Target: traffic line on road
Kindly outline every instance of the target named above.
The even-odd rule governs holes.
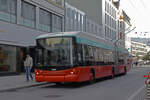
[[[146,86],[143,86],[140,88],[130,96],[127,100],[133,100],[135,96],[136,97],[145,87]]]

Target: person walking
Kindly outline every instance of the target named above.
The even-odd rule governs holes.
[[[32,73],[31,74],[31,69],[33,65],[33,59],[32,58],[28,53],[24,62],[25,69],[26,73],[26,81],[29,81],[29,75],[31,79],[32,80],[33,80]]]

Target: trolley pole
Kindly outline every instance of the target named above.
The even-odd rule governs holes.
[[[113,42],[114,46],[115,58],[115,66],[116,66],[114,70],[115,72],[115,74],[117,74],[119,70],[117,66],[118,66],[118,54],[117,49],[118,45],[117,44],[120,39],[121,38],[118,39]],[[130,26],[129,28],[127,28],[128,31],[127,32],[123,34],[123,37],[134,30],[135,30],[136,27],[132,28],[134,29],[129,30]],[[115,38],[116,38],[116,37],[115,36]]]

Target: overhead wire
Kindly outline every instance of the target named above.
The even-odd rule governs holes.
[[[131,18],[132,27],[133,26],[137,26],[137,30],[135,31],[138,31],[140,33],[138,37],[141,36],[145,36],[143,37],[150,35],[146,33],[150,33],[150,31],[148,27],[150,27],[150,26],[149,24],[145,24],[147,20],[147,17],[150,16],[150,14],[149,9],[148,11],[149,6],[147,6],[148,0],[147,1],[143,0],[120,0],[124,2],[122,3],[124,9],[126,9],[127,6],[126,5],[124,6],[123,3],[128,3],[126,4],[129,5],[129,9],[127,8],[128,10],[125,11],[127,11],[127,14],[130,14],[129,17]],[[133,8],[133,12],[130,13],[130,12],[128,13],[128,11],[131,7],[132,10]],[[131,14],[133,16],[130,17],[130,16]],[[141,23],[142,27],[140,26]],[[136,19],[139,18],[139,20]],[[133,13],[135,14],[132,14]],[[140,24],[139,23],[140,21]]]
[[[145,3],[143,0],[138,0],[143,7],[145,12],[146,11],[146,13],[144,13],[144,17],[147,18],[147,16],[150,16],[150,14],[149,11]],[[145,37],[147,32],[148,33],[147,31],[146,32],[143,32]],[[147,26],[144,26],[146,28]],[[150,31],[149,29],[148,31]],[[144,22],[144,19],[143,22]],[[149,33],[150,33],[150,32]]]
[[[146,32],[144,32],[143,31],[144,28],[145,30],[146,29],[148,25],[142,26],[143,28],[143,29],[141,28],[141,27],[136,25],[138,20],[137,21],[137,17],[142,16],[141,18],[140,20],[142,24],[143,23],[146,21],[147,16],[150,16],[150,14],[147,7],[145,3],[147,1],[139,0],[124,0],[125,2],[127,2],[132,9],[135,9],[133,10],[134,12],[132,13],[136,13],[131,16],[133,17],[130,17],[130,15],[128,16],[133,19],[131,19],[132,25],[133,26],[137,26],[138,29],[140,29],[136,31],[142,31],[143,33],[145,33],[148,31],[149,33],[149,30],[146,30]],[[126,8],[126,6],[123,7]],[[143,17],[145,18],[143,19],[142,17]],[[124,1],[123,0],[122,0],[120,1]],[[144,35],[145,37],[145,34]]]
[[[148,10],[143,0],[138,0],[140,3],[138,3],[138,6],[135,6],[136,3],[133,3],[133,0],[128,0],[130,4],[133,8],[134,10],[135,8],[136,12],[133,17],[132,22],[135,23],[136,23],[136,18],[137,16],[136,15],[137,13],[137,15],[141,16],[141,15],[146,18],[147,18],[147,17],[146,13],[147,15],[149,11]],[[142,9],[142,12],[140,6],[142,6],[145,10],[144,11],[146,11],[148,12],[143,14],[143,11]],[[137,0],[135,1],[137,2]]]
[[[137,12],[137,14],[141,16],[142,15],[143,17],[145,17],[144,19],[143,18],[141,19],[143,21],[143,24],[145,21],[144,22],[145,18],[147,18],[147,16],[150,16],[149,10],[148,9],[145,3],[145,1],[142,0],[138,0],[140,2],[138,3],[140,5],[136,6],[133,4],[133,2],[130,0],[129,1],[133,8],[136,9]],[[146,32],[143,32],[143,29],[142,32],[140,32],[143,36],[146,36],[147,34],[145,34],[149,32],[150,33],[149,31],[150,31],[150,30],[147,30]],[[144,10],[142,9],[142,11],[141,11],[141,8],[139,6],[142,6],[142,8],[144,8]],[[142,28],[147,28],[147,25]],[[135,23],[135,20],[134,20]],[[135,16],[134,17],[135,18]],[[146,12],[145,11],[146,11]],[[142,13],[141,12],[142,12]],[[144,12],[144,13],[143,12]],[[148,32],[147,31],[148,31]],[[143,34],[144,33],[144,34]]]
[[[143,6],[143,7],[147,9],[147,8],[143,0],[139,0]]]
[[[140,13],[139,8],[138,10],[136,6],[135,6],[131,0],[128,0],[132,7],[138,11],[136,13],[139,15],[141,15],[141,11]],[[134,22],[135,24],[135,20],[136,16],[134,16],[134,20],[132,19]]]
[[[135,12],[132,13],[136,13],[132,15],[134,16],[130,17],[130,14],[129,17],[132,18],[131,21],[133,27],[135,27],[136,26],[137,28],[136,22],[137,22],[136,18],[138,17],[136,16],[141,16],[142,14],[140,10],[139,11],[139,7],[138,9],[137,7],[132,1],[134,0],[130,1],[132,0],[128,0],[128,2],[132,8],[132,10],[133,8]],[[125,5],[124,8],[126,7]]]

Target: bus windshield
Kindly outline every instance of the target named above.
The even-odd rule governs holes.
[[[56,67],[67,66],[73,65],[72,64],[71,58],[72,56],[72,38],[66,37],[67,38],[63,37],[57,37],[53,38],[49,38],[39,39],[37,41],[38,51],[37,56],[38,56],[37,58],[39,67],[40,66]]]

